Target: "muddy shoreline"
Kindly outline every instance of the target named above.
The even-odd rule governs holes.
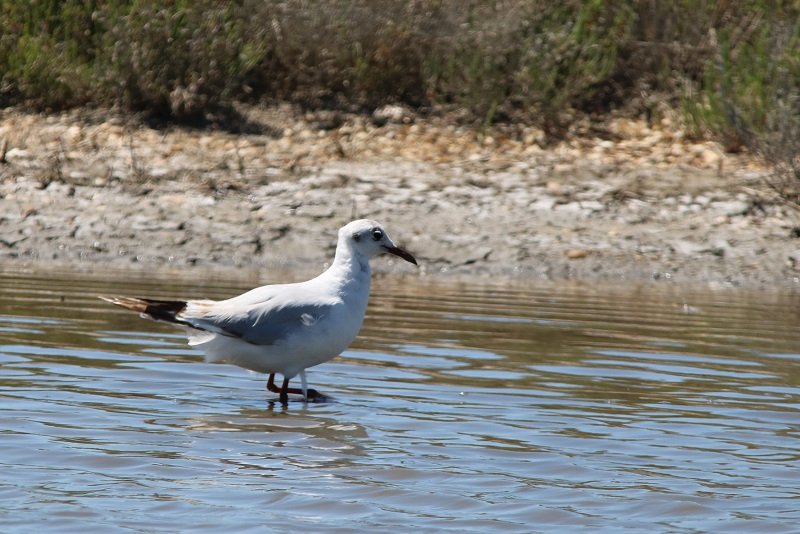
[[[8,109],[0,115],[0,262],[7,268],[120,268],[141,270],[210,268],[254,271],[297,269],[305,275],[321,270],[333,254],[336,229],[353,218],[368,217],[382,222],[394,239],[420,258],[419,275],[623,282],[661,280],[721,287],[730,286],[788,288],[800,287],[800,245],[797,214],[776,200],[763,185],[764,170],[748,156],[727,154],[713,143],[690,141],[667,121],[658,125],[620,119],[577,132],[569,141],[553,147],[540,147],[540,132],[519,128],[478,132],[444,119],[422,119],[403,109],[389,109],[375,117],[299,113],[289,108],[247,111],[250,133],[178,129],[152,129],[101,113],[41,116]],[[388,259],[376,262],[377,271],[406,270],[406,266]]]

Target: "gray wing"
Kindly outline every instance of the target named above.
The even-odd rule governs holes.
[[[181,319],[200,329],[235,337],[256,345],[272,345],[292,335],[311,327],[328,313],[336,303],[328,299],[311,298],[296,289],[287,291],[288,286],[271,286],[272,291],[264,292],[259,300],[251,296],[247,300],[239,298],[213,303],[198,302],[193,311],[191,305]]]

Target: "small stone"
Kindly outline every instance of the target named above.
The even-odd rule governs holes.
[[[478,247],[474,249],[466,251],[458,257],[452,258],[451,263],[455,265],[470,265],[478,262],[487,260],[492,253],[492,249],[489,247]]]
[[[704,252],[708,249],[704,245],[683,239],[671,242],[669,245],[672,250],[680,255],[691,256]]]
[[[715,167],[719,164],[720,160],[720,156],[716,151],[709,149],[705,149],[700,153],[699,157],[701,164],[707,167]]]
[[[546,185],[547,192],[553,195],[559,195],[563,194],[564,190],[563,186],[560,182],[552,181],[548,181]]]
[[[547,197],[539,198],[530,204],[530,209],[538,211],[549,211],[553,209],[556,204],[556,200],[549,196]]]
[[[568,259],[573,260],[581,259],[585,258],[590,255],[591,252],[585,249],[569,249],[565,254]]]
[[[372,115],[373,122],[379,126],[389,123],[402,124],[408,124],[414,121],[414,116],[413,112],[404,106],[396,105],[386,105],[375,110]]]
[[[586,201],[580,201],[579,204],[583,209],[595,212],[598,212],[603,210],[605,206],[602,202],[591,200]]]
[[[729,217],[737,216],[746,214],[750,209],[750,202],[739,200],[732,200],[730,201],[720,201],[712,203],[711,207]]]
[[[26,158],[30,156],[30,152],[28,150],[17,148],[12,148],[7,150],[6,155],[6,159]]]

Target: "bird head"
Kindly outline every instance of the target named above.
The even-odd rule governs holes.
[[[395,255],[411,263],[417,265],[417,261],[412,254],[396,245],[391,239],[383,228],[375,221],[364,219],[360,219],[349,223],[339,230],[339,238],[346,240],[353,249],[366,257],[370,258],[382,253],[387,253]]]

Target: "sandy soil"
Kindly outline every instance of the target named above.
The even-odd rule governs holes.
[[[797,214],[774,198],[763,184],[764,171],[748,156],[726,154],[714,143],[690,141],[668,121],[654,126],[621,118],[579,128],[567,143],[542,148],[540,131],[516,127],[477,132],[447,119],[422,119],[401,108],[386,108],[369,117],[330,113],[301,114],[288,107],[248,111],[240,132],[148,128],[99,113],[41,116],[8,109],[0,116],[0,259],[7,268],[61,265],[79,268],[106,266],[143,269],[208,267],[259,270],[289,266],[309,273],[320,270],[332,255],[337,227],[356,217],[374,218],[422,261],[418,274],[618,281],[670,280],[676,282],[784,288],[800,286],[800,245]],[[408,269],[388,259],[376,262],[378,270]]]

